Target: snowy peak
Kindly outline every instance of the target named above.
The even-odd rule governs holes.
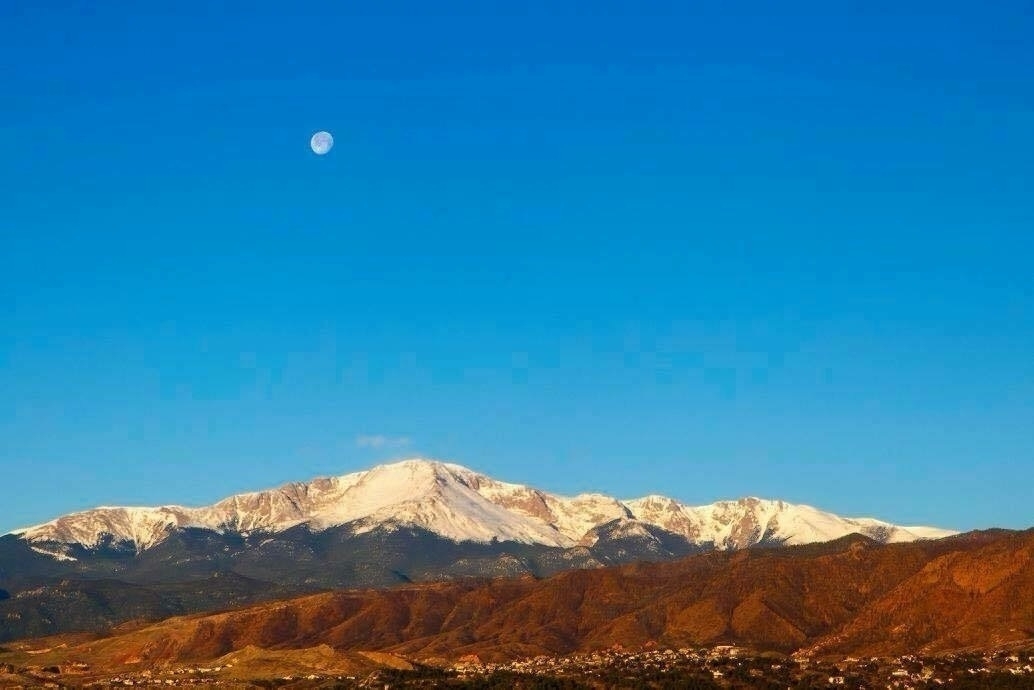
[[[599,542],[601,538],[616,539],[639,540],[657,543],[661,542],[651,529],[654,525],[632,518],[619,518],[595,527],[586,532],[578,544],[582,546],[592,546]]]
[[[126,507],[101,507],[64,516],[42,525],[14,531],[30,541],[47,541],[70,544],[79,544],[91,548],[99,546],[106,537],[112,537],[115,541],[131,542],[139,551],[161,542],[171,529],[189,525],[188,509],[172,506],[154,508]]]
[[[833,540],[856,532],[883,542],[912,541],[917,539],[947,537],[956,532],[934,528],[906,528],[870,518],[844,518],[809,506],[750,497],[693,507],[663,496],[649,496],[626,502],[637,518],[685,536],[696,544],[710,544],[719,549],[739,549],[761,543],[795,545]]]
[[[341,524],[354,520],[363,520],[365,529],[373,529],[385,523],[415,525],[426,528],[440,535],[457,541],[468,540],[487,542],[493,539],[560,546],[569,546],[568,539],[540,519],[509,510],[485,497],[476,488],[493,481],[458,465],[419,460],[413,460],[377,467],[360,475],[339,506],[341,510],[322,524]]]
[[[682,538],[692,545],[721,549],[738,549],[761,543],[799,544],[832,540],[857,531],[882,542],[944,537],[954,532],[924,527],[900,527],[869,518],[844,518],[806,506],[749,497],[694,507],[658,494],[624,502],[598,493],[564,497],[523,485],[499,481],[459,465],[418,458],[382,465],[363,471],[232,496],[205,508],[166,506],[154,508],[106,507],[67,515],[47,523],[15,532],[31,542],[97,546],[107,540],[128,543],[140,551],[161,542],[173,529],[195,527],[245,534],[255,531],[276,533],[304,523],[315,531],[348,524],[358,533],[413,525],[455,541],[511,541],[565,548],[596,541],[600,534],[623,538],[654,538],[651,526]]]

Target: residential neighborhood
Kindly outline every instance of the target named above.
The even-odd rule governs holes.
[[[308,672],[265,678],[233,665],[177,665],[105,676],[94,674],[86,663],[70,663],[62,667],[0,668],[0,686],[29,688],[88,687],[173,687],[196,686],[284,688],[327,688],[392,690],[406,688],[627,688],[639,690],[649,688],[822,688],[912,690],[939,688],[1034,688],[1034,650],[1022,653],[1004,650],[981,654],[950,654],[941,656],[849,657],[834,661],[799,654],[791,656],[724,645],[707,648],[662,648],[651,642],[638,649],[612,648],[581,654],[537,657],[501,663],[486,662],[471,654],[452,664],[413,664],[413,670],[383,669],[361,675]]]

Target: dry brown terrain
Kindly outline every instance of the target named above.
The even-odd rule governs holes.
[[[53,664],[77,660],[103,667],[148,666],[217,660],[237,653],[259,657],[269,650],[305,650],[305,666],[385,663],[385,659],[339,655],[344,652],[378,650],[417,659],[447,658],[476,654],[483,660],[501,660],[545,654],[563,654],[621,645],[703,646],[729,642],[760,649],[835,655],[927,654],[965,648],[1029,645],[1034,639],[1034,535],[1034,531],[972,533],[938,541],[880,546],[858,536],[823,545],[696,556],[675,562],[567,572],[545,580],[521,579],[418,585],[389,590],[326,593],[221,613],[177,618],[100,639],[67,639],[59,649],[51,642],[10,643],[0,662],[24,663],[33,648],[51,647],[52,651],[36,656]]]

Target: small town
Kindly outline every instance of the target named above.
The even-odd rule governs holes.
[[[917,690],[942,686],[961,687],[1034,687],[1034,655],[1001,651],[997,653],[932,657],[907,656],[887,658],[846,658],[835,662],[800,656],[787,657],[772,653],[757,653],[732,646],[717,646],[709,649],[652,649],[633,651],[614,649],[587,654],[558,657],[545,656],[503,664],[484,664],[472,659],[454,668],[459,679],[483,679],[498,674],[567,679],[577,682],[572,687],[601,688],[665,688],[688,687],[745,688],[886,688],[890,690]]]
[[[269,678],[249,678],[230,663],[224,666],[184,665],[101,677],[84,664],[75,662],[64,667],[0,668],[25,680],[22,685],[5,685],[12,688],[115,687],[158,687],[208,686],[243,688],[325,688],[393,690],[407,688],[521,688],[528,689],[765,688],[821,688],[919,690],[942,687],[961,688],[1034,688],[1034,652],[1001,651],[979,654],[951,654],[933,657],[918,656],[847,658],[837,661],[754,651],[727,645],[704,648],[663,649],[650,645],[643,649],[627,650],[619,647],[582,654],[562,656],[543,656],[504,663],[486,663],[471,654],[450,666],[416,664],[412,670],[380,670],[360,676],[310,673]]]

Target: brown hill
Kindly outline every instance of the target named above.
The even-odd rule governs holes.
[[[675,562],[567,572],[545,580],[519,579],[418,585],[379,591],[344,591],[310,596],[223,613],[176,618],[111,637],[68,645],[59,654],[106,665],[212,660],[252,646],[278,650],[330,647],[337,651],[378,650],[418,658],[456,658],[473,653],[486,661],[620,646],[633,647],[652,641],[665,646],[691,646],[730,643],[785,652],[805,650],[815,654],[895,654],[1007,645],[1030,645],[1034,639],[1034,535],[1034,531],[972,533],[942,540],[882,546],[857,535],[822,545],[695,556]]]

